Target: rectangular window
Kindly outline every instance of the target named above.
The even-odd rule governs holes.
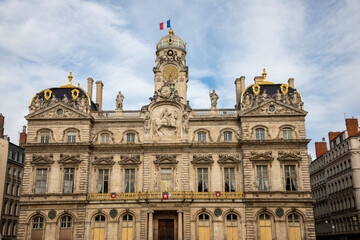
[[[73,168],[65,168],[64,171],[64,180],[63,193],[73,193],[74,189],[74,175],[75,169]]]
[[[208,169],[206,168],[198,168],[198,192],[207,192],[209,191],[208,186]]]
[[[235,192],[235,169],[233,168],[224,168],[224,172],[225,188],[225,192]]]
[[[172,186],[171,175],[171,168],[162,168],[161,171],[161,191],[163,192],[167,192],[171,191]]]
[[[40,143],[45,144],[49,143],[49,139],[50,137],[49,133],[41,133],[40,138]]]
[[[224,141],[231,141],[232,139],[232,132],[228,131],[227,131],[225,132],[224,133]]]
[[[70,143],[75,143],[76,141],[76,132],[68,132],[67,137],[67,142]]]
[[[125,193],[134,193],[135,191],[135,169],[125,169]]]
[[[135,134],[133,133],[128,133],[127,136],[127,143],[134,143],[135,141]]]
[[[47,169],[37,169],[36,172],[35,193],[38,194],[44,194],[46,192],[47,176]]]
[[[261,165],[256,167],[257,171],[257,187],[259,191],[268,191],[269,189],[269,183],[268,170],[268,166],[264,165]]]
[[[204,132],[199,132],[198,135],[198,141],[201,142],[206,142],[206,133]]]
[[[296,170],[295,165],[286,165],[284,166],[285,172],[285,179],[286,191],[296,191],[297,189],[297,183]]]
[[[260,128],[259,128],[257,129],[256,130],[256,140],[265,140],[265,133],[264,129]]]
[[[292,139],[292,130],[288,128],[284,128],[283,131],[283,138],[284,140],[288,140]]]
[[[109,177],[109,170],[107,169],[101,169],[99,170],[98,181],[98,192],[101,193],[108,193]]]
[[[101,143],[109,143],[109,134],[101,134]]]

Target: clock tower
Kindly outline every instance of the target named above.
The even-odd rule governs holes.
[[[156,47],[156,59],[155,61],[156,65],[153,69],[155,76],[154,78],[155,82],[155,91],[157,91],[163,87],[164,85],[169,86],[175,90],[181,99],[180,101],[184,104],[186,104],[187,97],[186,96],[187,91],[188,73],[188,68],[185,61],[186,51],[186,46],[180,37],[175,35],[172,29],[170,29],[169,34],[161,38]]]

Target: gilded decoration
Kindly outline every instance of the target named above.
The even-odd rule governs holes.
[[[297,152],[291,152],[279,151],[278,154],[278,160],[281,161],[300,161],[301,159],[300,153],[299,151]]]
[[[253,91],[255,95],[258,95],[260,92],[260,85],[258,84],[256,84],[252,86]]]
[[[42,155],[33,155],[32,158],[31,164],[36,165],[50,165],[54,163],[53,159],[53,155],[51,154],[48,155],[46,154]]]
[[[221,164],[237,164],[241,163],[240,156],[238,154],[236,155],[223,154],[219,154],[219,158],[218,163]]]
[[[176,155],[156,155],[156,161],[155,159],[154,164],[176,164],[179,162],[176,159]]]
[[[114,157],[112,156],[107,156],[99,157],[95,156],[94,159],[93,163],[92,164],[96,166],[111,166],[115,164],[115,162],[113,160]]]
[[[60,160],[58,162],[63,165],[69,165],[67,164],[73,165],[77,165],[81,163],[82,161],[81,159],[80,161],[80,156],[79,154],[75,155],[67,154],[69,155],[65,154],[60,154]]]
[[[194,159],[190,162],[193,164],[213,164],[213,162],[214,162],[211,154],[209,155],[195,155],[194,153],[193,158]]]
[[[141,163],[140,159],[140,155],[121,155],[120,158],[119,164],[123,166],[139,166]]]
[[[272,153],[271,151],[268,151],[264,152],[251,152],[251,157],[249,159],[252,161],[273,161],[274,158],[272,157]]]
[[[288,93],[288,88],[289,86],[285,84],[282,84],[280,87],[281,92],[285,95]]]
[[[47,100],[49,100],[52,95],[52,91],[50,89],[46,89],[44,92],[44,98]]]
[[[70,92],[72,93],[72,97],[75,101],[79,96],[79,92],[80,93],[78,89],[74,89]]]

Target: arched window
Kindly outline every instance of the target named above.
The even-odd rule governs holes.
[[[297,214],[290,214],[288,217],[288,226],[289,236],[289,240],[301,240],[301,233],[300,216]]]
[[[127,138],[127,143],[134,143],[135,141],[135,133],[128,133],[126,134]]]
[[[101,143],[109,143],[110,136],[108,135],[110,134],[104,133],[102,134],[101,135]]]
[[[283,131],[283,139],[286,140],[292,139],[292,130],[289,128],[284,128]]]
[[[198,141],[201,142],[206,142],[206,132],[200,131],[202,132],[198,132],[197,136],[198,134]]]
[[[226,217],[226,228],[227,240],[238,240],[238,226],[237,215],[233,214],[228,214]]]
[[[200,214],[198,220],[198,232],[199,240],[210,240],[210,218],[208,214]]]
[[[95,215],[94,230],[94,240],[101,240],[105,239],[105,216],[101,215],[97,215],[96,217]]]
[[[256,140],[265,140],[265,130],[262,128],[258,128],[255,130],[256,134]]]
[[[132,240],[133,238],[133,226],[134,228],[133,221],[133,216],[128,214],[122,217],[122,225],[121,223],[122,229],[122,240]]]
[[[225,131],[223,135],[224,135],[224,141],[232,141],[232,132],[230,131]]]
[[[72,239],[72,217],[67,215],[61,218],[60,226],[59,239],[60,240],[65,240]]]
[[[33,218],[32,223],[31,240],[42,240],[43,238],[44,220],[44,218],[40,216],[37,216]]]
[[[270,216],[267,214],[261,214],[259,217],[260,240],[272,240],[272,229]]]

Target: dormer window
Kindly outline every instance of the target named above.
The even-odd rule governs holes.
[[[262,128],[257,128],[256,131],[256,140],[265,140],[265,130]]]
[[[232,141],[232,132],[228,131],[224,132],[224,141]]]
[[[72,131],[71,131],[67,133],[67,142],[70,143],[75,143],[76,141],[76,132]]]
[[[108,135],[110,134],[103,133],[105,134],[101,134],[101,143],[109,143],[110,136]]]
[[[135,134],[133,133],[127,133],[126,137],[127,141],[127,143],[134,143],[135,141]]]
[[[201,142],[206,142],[206,132],[200,131],[202,132],[198,132],[197,136],[198,134],[198,141]]]
[[[50,137],[50,133],[48,132],[42,132],[40,135],[40,143],[44,144],[48,144],[49,142]]]
[[[289,128],[284,128],[283,131],[283,138],[284,140],[288,140],[292,139],[292,130]]]

